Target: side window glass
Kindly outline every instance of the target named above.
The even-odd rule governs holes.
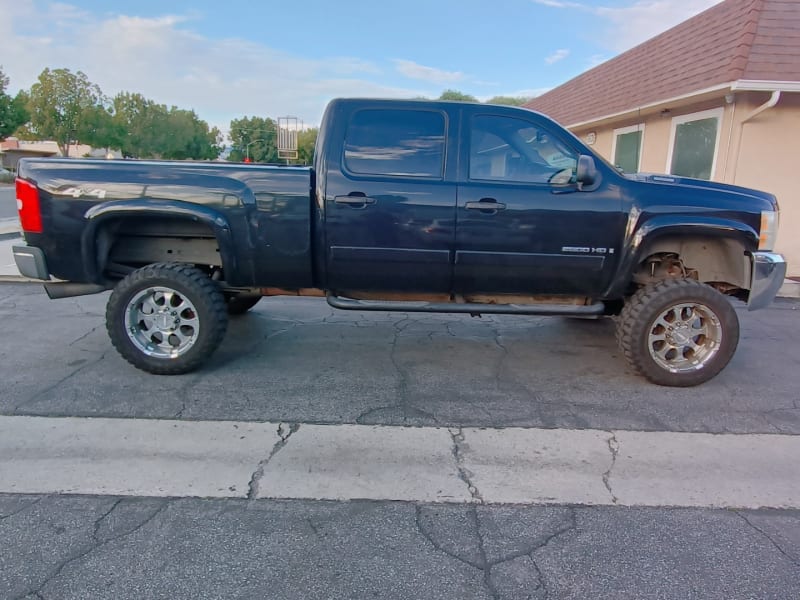
[[[485,180],[559,185],[574,182],[578,158],[575,154],[545,130],[534,126],[529,122],[511,117],[485,116],[473,116],[471,124],[469,178],[475,180]]]
[[[445,118],[441,112],[421,110],[373,110],[369,109],[356,112],[349,123],[345,139],[344,160],[347,170],[355,174],[424,177],[443,177],[445,140]]]

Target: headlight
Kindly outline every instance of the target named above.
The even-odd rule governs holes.
[[[779,211],[762,211],[761,216],[761,222],[759,244],[758,249],[770,251],[774,249],[776,242],[779,220]]]

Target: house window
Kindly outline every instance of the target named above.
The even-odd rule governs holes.
[[[635,173],[639,171],[640,162],[644,131],[644,123],[614,130],[614,136],[612,144],[612,148],[613,164],[626,173]]]
[[[723,109],[719,108],[673,118],[670,140],[670,149],[667,167],[670,174],[707,180],[713,179],[719,142]]]

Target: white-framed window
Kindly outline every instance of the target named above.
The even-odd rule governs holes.
[[[644,135],[645,124],[642,123],[631,126],[613,130],[612,153],[612,163],[626,173],[635,173],[639,171]]]
[[[716,166],[724,108],[720,107],[713,109],[675,117],[672,120],[669,148],[666,170],[669,174],[708,180],[713,179]]]

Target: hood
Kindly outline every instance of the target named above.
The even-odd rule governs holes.
[[[770,202],[777,211],[777,202],[775,196],[767,192],[730,184],[665,174],[647,173],[637,173],[635,174],[623,174],[627,178],[634,181],[664,186],[681,188],[683,190],[697,192],[708,191],[736,196],[743,200],[747,198]]]

